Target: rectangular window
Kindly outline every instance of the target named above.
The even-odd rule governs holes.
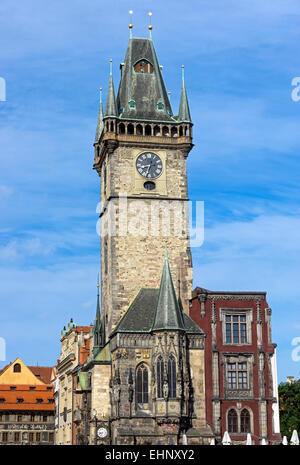
[[[54,442],[54,433],[49,433],[49,442],[52,443]]]
[[[17,422],[22,422],[23,418],[23,416],[21,415],[17,415]]]
[[[32,443],[33,443],[34,439],[34,434],[33,433],[29,433],[29,442]]]
[[[40,443],[41,439],[41,434],[40,433],[36,433],[36,442],[39,443]]]
[[[227,362],[227,388],[230,389],[248,389],[248,381],[247,362],[231,363]]]
[[[4,442],[8,442],[8,433],[7,432],[3,432],[2,435],[2,441]]]
[[[30,419],[31,422],[34,422],[35,420],[35,415],[33,414],[31,414]]]
[[[16,443],[20,442],[20,434],[19,432],[15,432],[14,435],[14,442]]]
[[[226,315],[225,319],[226,337],[226,343],[230,343],[239,344],[247,343],[247,338],[246,315]]]

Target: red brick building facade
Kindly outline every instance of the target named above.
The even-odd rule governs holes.
[[[190,316],[206,334],[205,346],[206,404],[207,421],[212,427],[218,440],[222,439],[224,432],[228,431],[233,442],[245,444],[247,433],[251,433],[253,444],[260,444],[263,438],[270,444],[280,443],[280,434],[278,400],[276,358],[276,344],[272,343],[271,330],[271,311],[266,300],[266,292],[214,292],[198,287],[194,290],[190,305]]]

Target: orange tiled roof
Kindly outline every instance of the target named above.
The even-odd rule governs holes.
[[[46,384],[50,384],[52,372],[52,367],[48,367],[32,366],[28,366],[28,367],[33,373],[36,377]]]
[[[11,390],[10,386],[4,385],[0,385],[0,399],[4,399],[4,401],[0,401],[0,411],[7,410],[26,410],[53,411],[55,406],[54,403],[49,403],[49,400],[53,400],[53,389],[52,385],[41,385],[35,386],[35,389],[31,391],[30,389],[30,385],[16,385],[15,390]],[[18,399],[23,399],[23,402],[18,403]],[[42,402],[37,402],[37,399],[42,399]],[[51,387],[51,391],[46,390]]]
[[[80,333],[81,331],[85,333],[89,333],[91,329],[91,327],[89,326],[76,326],[76,329],[77,333]]]

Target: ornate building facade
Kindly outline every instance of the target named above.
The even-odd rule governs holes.
[[[19,357],[14,362],[9,364],[0,371],[0,445],[54,445],[54,409],[53,388],[51,381],[52,367],[27,366]]]
[[[272,343],[271,328],[271,310],[268,305],[265,292],[231,292],[211,291],[197,287],[193,292],[193,296],[190,302],[190,316],[203,330],[206,335],[205,357],[206,361],[206,402],[207,420],[212,425],[217,437],[221,438],[226,430],[236,443],[245,443],[247,433],[251,433],[253,444],[260,444],[263,439],[271,444],[280,442],[279,406],[278,397],[276,357],[276,344]]]
[[[185,434],[189,444],[208,444],[213,438],[220,442],[224,430],[231,430],[237,443],[243,442],[250,431],[257,444],[264,438],[274,443],[278,438],[276,383],[276,356],[271,342],[270,317],[264,294],[258,293],[245,300],[241,292],[237,298],[225,293],[212,293],[198,288],[192,293],[193,270],[191,257],[187,208],[187,158],[192,146],[192,123],[183,74],[178,116],[173,114],[152,40],[130,38],[125,60],[121,65],[121,78],[116,98],[111,67],[105,112],[101,97],[94,148],[95,154],[93,167],[100,176],[101,192],[101,305],[98,285],[96,319],[92,327],[69,326],[62,335],[62,353],[56,369],[59,404],[58,413],[61,423],[58,429],[57,444],[180,444]],[[240,339],[236,342],[236,330]]]

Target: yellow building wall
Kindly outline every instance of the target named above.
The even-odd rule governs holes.
[[[46,385],[42,381],[37,378],[28,367],[24,364],[20,358],[17,358],[0,376],[0,384],[18,385],[24,385],[28,384],[33,385]],[[13,372],[15,363],[19,363],[21,367],[21,372],[17,373]]]

